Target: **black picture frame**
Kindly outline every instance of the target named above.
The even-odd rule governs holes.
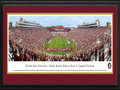
[[[120,32],[120,24],[119,26],[120,22],[120,1],[118,0],[73,0],[75,1],[69,0],[1,0],[0,3],[0,89],[56,89],[54,90],[59,89],[73,89],[71,90],[80,89],[96,89],[94,90],[101,89],[117,89],[119,90],[120,88],[120,63],[119,65],[120,61],[120,34],[119,36]],[[88,6],[86,5],[93,6],[110,6],[114,5],[117,6],[117,85],[69,85],[71,84],[67,85],[63,84],[59,85],[52,85],[54,84],[50,85],[46,84],[38,85],[39,84],[35,85],[22,85],[24,84],[18,85],[17,84],[11,85],[4,85],[3,82],[3,39],[4,41],[3,36],[3,6],[7,6],[5,5],[10,6],[37,6],[35,5],[42,6],[47,6],[45,5],[54,6],[74,6],[72,5],[81,6]]]

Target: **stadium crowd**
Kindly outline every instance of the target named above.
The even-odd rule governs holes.
[[[46,40],[53,37],[52,33],[48,31],[47,32],[45,28],[37,29],[19,28],[15,28],[15,27],[9,29],[9,51],[11,59],[9,60],[18,61],[93,61],[91,60],[100,61],[105,61],[106,56],[107,57],[109,58],[111,55],[111,29],[109,28],[104,27],[94,28],[74,28],[71,32],[61,33],[68,38],[70,38],[75,41],[75,42],[77,46],[77,52],[69,54],[63,55],[55,55],[44,53],[40,50],[43,50],[41,49],[44,42]]]

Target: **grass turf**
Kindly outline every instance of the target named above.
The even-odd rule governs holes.
[[[42,52],[51,53],[51,54],[59,54],[59,55],[63,55],[68,53],[73,53],[77,51],[77,48],[73,40],[69,39],[70,42],[70,44],[68,42],[67,40],[66,37],[54,37],[54,38],[52,38],[52,41],[48,44],[49,41],[47,40],[45,41],[45,43],[43,44],[43,46],[42,46]],[[47,48],[71,48],[72,47],[74,49],[74,51],[58,51],[57,53],[56,51],[44,51],[45,47],[47,46]],[[70,45],[70,44],[72,44]]]
[[[48,48],[70,48],[70,44],[69,46],[67,39],[64,37],[54,37],[48,46]]]

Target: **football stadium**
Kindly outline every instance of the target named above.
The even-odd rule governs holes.
[[[18,22],[17,21],[14,27],[12,24],[12,22],[9,22],[9,46],[8,44],[9,50],[9,61],[111,61],[111,24],[110,22],[106,22],[106,26],[100,26],[100,22],[101,21],[97,20],[93,23],[83,23],[82,25],[78,25],[75,29],[75,27],[69,28],[71,27],[65,27],[61,25],[54,26],[50,26],[46,27],[41,25],[41,24],[31,21],[26,20],[22,18],[20,18]]]

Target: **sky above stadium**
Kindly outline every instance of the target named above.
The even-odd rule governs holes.
[[[8,19],[9,21],[7,22],[12,22],[13,24],[13,26],[15,26],[15,22],[18,21],[19,21],[20,18],[22,18],[29,21],[34,21],[41,24],[43,26],[51,26],[62,25],[66,27],[77,27],[79,25],[83,24],[83,22],[90,23],[95,22],[97,18],[98,19],[99,19],[101,23],[101,26],[106,26],[106,22],[108,22],[108,21],[112,23],[112,15],[86,15],[88,16],[82,15],[73,15],[75,16],[71,15],[61,16],[59,15],[55,16],[57,15],[52,16],[54,15],[49,16],[51,15],[42,16],[38,15],[40,16],[36,15],[37,16],[33,15],[35,16],[31,15],[32,16],[25,15],[27,16],[23,15],[9,15],[9,19]]]

